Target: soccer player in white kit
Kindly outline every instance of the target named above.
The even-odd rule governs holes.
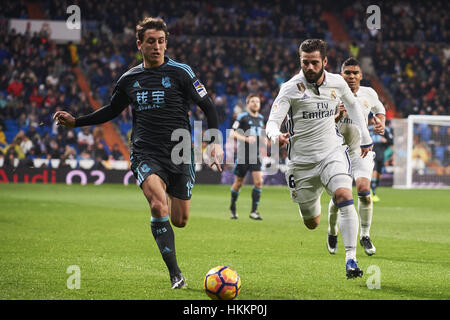
[[[367,129],[360,106],[344,79],[340,75],[329,73],[324,70],[327,62],[325,41],[318,39],[307,39],[299,47],[301,71],[287,82],[283,83],[273,104],[266,128],[267,137],[275,143],[288,144],[288,167],[286,178],[293,201],[298,203],[300,215],[308,229],[315,229],[320,221],[321,211],[320,198],[324,188],[333,198],[340,210],[339,225],[345,249],[346,278],[362,277],[363,271],[357,266],[356,253],[358,230],[358,216],[353,203],[351,165],[342,136],[337,130],[334,117],[336,108],[341,99],[345,104],[347,111],[361,129],[361,156],[365,157],[372,148],[372,140]],[[280,133],[280,127],[287,114],[288,133]]]
[[[339,132],[344,136],[345,144],[349,146],[349,153],[351,162],[353,178],[355,179],[358,196],[358,210],[360,218],[360,243],[363,247],[366,254],[370,256],[375,254],[376,249],[371,240],[369,232],[372,220],[373,210],[373,204],[370,192],[370,185],[374,164],[374,155],[372,151],[364,158],[359,157],[360,136],[359,129],[345,110],[345,105],[339,105],[339,112],[336,118]],[[379,100],[377,94],[371,87],[359,86],[363,76],[359,62],[354,58],[350,58],[343,62],[341,70],[341,75],[347,83],[355,97],[360,104],[367,125],[369,113],[372,112],[374,116],[374,131],[378,134],[383,134],[385,127],[385,108]],[[337,251],[337,232],[338,208],[335,203],[331,200],[329,205],[327,247],[329,252],[334,255]]]

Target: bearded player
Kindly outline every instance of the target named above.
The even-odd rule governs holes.
[[[360,157],[365,157],[372,148],[372,141],[359,104],[344,79],[339,75],[324,71],[327,61],[325,41],[318,39],[307,39],[299,47],[301,71],[287,82],[283,83],[273,104],[267,124],[267,135],[274,143],[288,144],[288,167],[286,178],[290,191],[292,200],[298,204],[300,214],[307,229],[316,229],[320,222],[321,212],[320,199],[324,189],[332,196],[334,202],[339,208],[340,217],[339,221],[341,233],[345,249],[345,265],[347,278],[362,277],[363,271],[357,266],[356,253],[358,230],[358,217],[353,201],[351,167],[342,136],[337,130],[334,117],[336,108],[340,100],[344,101],[350,114],[361,129]],[[287,115],[288,133],[282,133],[279,128]]]

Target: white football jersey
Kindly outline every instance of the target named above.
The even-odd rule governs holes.
[[[340,100],[344,101],[347,111],[357,125],[363,128],[361,132],[361,143],[366,146],[373,144],[359,104],[342,76],[324,71],[325,75],[323,83],[319,86],[309,83],[304,76],[303,71],[300,72],[288,81],[282,84],[280,91],[273,104],[266,128],[267,136],[274,142],[281,133],[280,127],[287,114],[288,116],[287,128],[290,134],[290,143],[288,147],[288,154],[290,162],[303,163],[315,163],[324,159],[340,145],[344,143],[342,135],[338,132],[334,118],[337,106]]]
[[[383,105],[379,100],[376,91],[369,87],[361,86],[358,90],[354,95],[358,101],[362,109],[363,115],[367,126],[368,123],[368,116],[371,111],[374,115],[381,114],[385,115],[385,109]],[[338,128],[339,132],[343,135],[345,139],[345,143],[350,147],[351,151],[355,152],[359,151],[360,147],[360,133],[358,127],[354,123],[347,112],[343,118],[338,122]]]

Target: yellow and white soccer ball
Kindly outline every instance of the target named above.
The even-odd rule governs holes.
[[[238,274],[232,268],[225,266],[218,266],[208,271],[204,279],[204,288],[206,293],[211,299],[216,300],[231,300],[237,297],[240,291],[241,287],[241,280]]]

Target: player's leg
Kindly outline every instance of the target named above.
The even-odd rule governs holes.
[[[336,184],[337,186],[334,192],[334,196],[333,197],[336,204],[339,209],[339,229],[342,236],[345,249],[346,260],[351,259],[356,260],[356,245],[358,233],[358,218],[352,197],[352,189],[338,186],[347,182],[343,181],[349,179],[351,185],[351,178],[343,175],[339,175],[334,177],[330,183]]]
[[[182,228],[186,226],[188,221],[189,216],[190,204],[190,200],[185,200],[174,197],[170,195],[169,196],[169,200],[170,214],[170,218],[173,225],[179,228]]]
[[[370,229],[372,221],[373,211],[373,202],[371,198],[370,191],[370,180],[363,177],[361,177],[356,180],[356,184],[358,196],[358,211],[360,218],[360,243],[363,247],[366,254],[370,256],[375,253],[376,249],[372,242],[370,238]]]
[[[253,180],[252,199],[252,206],[251,210],[250,217],[251,218],[255,220],[263,220],[257,211],[257,207],[258,207],[261,195],[263,183],[263,176],[262,171],[257,170],[259,171],[253,171],[251,172]]]
[[[330,182],[330,187],[335,189],[333,197],[336,204],[339,209],[339,229],[341,233],[345,251],[346,270],[347,278],[352,278],[362,276],[362,270],[357,265],[356,252],[356,248],[358,233],[358,216],[353,202],[351,185],[353,180],[349,176],[341,175],[336,175]]]
[[[381,200],[380,199],[378,195],[376,195],[376,190],[379,184],[379,179],[381,175],[381,166],[380,161],[377,160],[376,159],[374,168],[370,186],[372,193],[373,197],[372,198],[373,202],[377,202]]]
[[[353,179],[351,173],[352,173],[350,161],[348,154],[344,149],[336,149],[326,160],[322,162],[320,175],[322,183],[326,187],[327,191],[333,198],[334,202],[339,209],[339,228],[342,238],[345,250],[346,272],[347,278],[352,278],[362,276],[362,271],[356,264],[356,247],[358,235],[358,226],[359,228],[358,216],[354,204],[352,192],[352,185]]]
[[[373,215],[373,203],[370,191],[371,178],[374,166],[373,157],[375,153],[371,152],[364,158],[359,157],[356,159],[352,159],[353,174],[356,182],[356,186],[358,197],[358,211],[360,219],[360,243],[363,247],[366,254],[370,256],[374,254],[376,250],[371,241],[369,234]]]
[[[195,180],[195,172],[192,165],[190,166],[187,165],[182,168],[183,169],[181,173],[168,173],[168,186],[167,184],[168,203],[170,211],[170,219],[173,225],[179,228],[182,228],[186,226],[189,218],[190,205],[190,201]],[[177,274],[171,275],[172,288],[181,288],[186,287],[186,282],[184,277],[180,270]],[[173,248],[174,252],[175,248]]]
[[[233,172],[235,176],[234,182],[231,188],[231,196],[230,211],[231,219],[238,219],[238,215],[236,209],[236,203],[238,199],[240,192],[240,190],[244,182],[244,179],[247,171],[246,166],[245,164],[236,164],[234,169]]]
[[[312,201],[308,203],[299,203],[299,209],[300,213],[303,218],[304,223],[307,228],[311,230],[317,228],[320,223],[321,212],[320,197],[313,201]]]
[[[328,219],[327,242],[327,248],[330,254],[335,254],[337,253],[337,249],[338,227],[338,208],[336,204],[334,202],[331,198],[329,203],[328,210]]]
[[[321,210],[320,199],[323,189],[320,179],[317,175],[317,170],[314,168],[303,169],[298,167],[289,167],[285,174],[287,183],[289,187],[292,199],[294,202],[298,203],[299,209],[299,213],[302,218],[305,225],[308,229],[315,229],[320,223]]]
[[[175,238],[169,217],[169,209],[166,196],[166,184],[157,174],[152,174],[146,178],[141,185],[141,187],[149,204],[151,212],[151,231],[159,249],[163,259],[169,271],[173,289],[179,288],[181,287],[179,281],[174,278],[178,278],[181,273],[177,263],[175,247]]]

